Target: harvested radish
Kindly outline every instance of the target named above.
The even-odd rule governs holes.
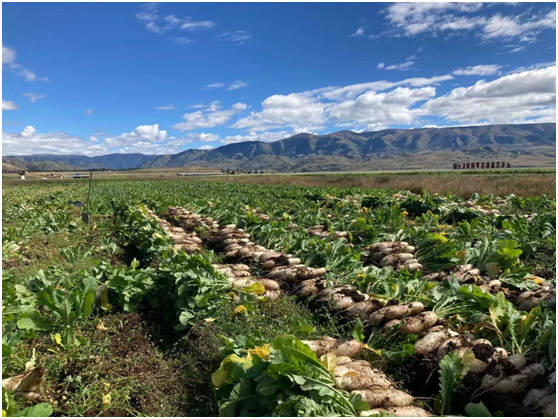
[[[370,316],[369,320],[371,325],[377,326],[386,321],[394,319],[399,319],[405,316],[411,316],[419,313],[424,310],[424,305],[419,302],[413,302],[406,304],[396,305],[385,307],[375,312]]]
[[[402,391],[391,388],[387,390],[355,390],[350,393],[353,394],[357,394],[361,395],[363,400],[369,404],[370,408],[385,407],[390,407],[407,406],[411,405],[414,399],[411,395]]]
[[[369,410],[361,411],[359,416],[363,417],[367,417],[375,415],[392,415],[396,417],[429,417],[434,416],[427,411],[421,408],[412,406],[406,406],[402,407],[382,408],[377,408]]]

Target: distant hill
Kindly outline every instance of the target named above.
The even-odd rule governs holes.
[[[47,162],[83,169],[92,168],[118,169],[180,167],[191,165],[218,168],[289,171],[391,170],[399,168],[412,168],[408,165],[434,164],[449,168],[452,162],[467,159],[505,159],[527,165],[552,165],[555,160],[556,142],[556,123],[520,124],[441,128],[407,129],[391,129],[374,132],[357,133],[350,131],[341,131],[324,135],[303,133],[274,142],[251,141],[226,145],[210,150],[189,150],[171,155],[115,154],[92,157],[72,155],[3,156],[3,162],[17,167],[28,168],[41,162],[41,167],[45,167]]]

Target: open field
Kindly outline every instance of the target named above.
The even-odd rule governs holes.
[[[406,415],[554,415],[554,387],[547,377],[555,371],[556,207],[552,197],[474,195],[467,201],[458,195],[356,187],[324,187],[240,183],[256,177],[234,176],[235,183],[181,179],[108,179],[93,182],[90,224],[81,220],[88,180],[21,182],[3,186],[3,379],[27,373],[24,386],[12,378],[3,408],[8,414],[72,416],[267,416],[352,416],[383,413]],[[353,174],[309,176],[264,176],[259,179],[302,181],[357,179]],[[386,176],[390,182],[408,182],[413,174],[359,176],[371,180]],[[515,173],[488,177],[554,177],[553,173]],[[451,174],[452,179],[466,179],[477,174]]]
[[[247,184],[314,186],[405,189],[418,193],[424,190],[434,193],[452,193],[467,198],[475,193],[505,196],[512,194],[520,196],[545,196],[556,197],[556,172],[552,169],[512,169],[495,171],[408,171],[386,172],[359,172],[295,174],[231,175],[222,175],[207,177],[200,176],[195,179],[219,182],[231,182]],[[186,167],[178,169],[155,169],[105,173],[94,173],[94,180],[174,180],[178,178],[177,173],[214,173],[205,168]],[[4,176],[3,181],[8,185],[22,184],[18,176]],[[46,173],[30,173],[25,182],[41,181]],[[87,179],[63,180],[65,182],[83,182]],[[46,182],[60,182],[60,179],[50,179]],[[183,181],[192,181],[191,176],[183,179]]]

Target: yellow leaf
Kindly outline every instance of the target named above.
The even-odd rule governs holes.
[[[103,385],[105,389],[105,391],[108,391],[110,387],[110,383],[104,382],[103,381]]]
[[[99,331],[106,331],[107,329],[101,321],[100,320],[96,326],[96,330]]]
[[[239,314],[243,314],[247,312],[247,310],[245,306],[243,305],[239,305],[234,309],[234,313],[235,315]]]
[[[364,343],[363,348],[370,351],[374,353],[375,355],[380,356],[382,355],[382,351],[380,350],[375,349],[370,347],[369,345],[365,344]]]
[[[203,321],[207,323],[211,323],[215,321],[217,319],[213,318],[207,318],[203,320]]]
[[[406,211],[402,211],[401,214],[404,218],[405,217],[408,215],[408,212]]]
[[[102,404],[105,408],[110,406],[111,405],[112,397],[111,399],[111,394],[110,392],[104,395],[103,394],[102,400]]]
[[[260,283],[255,283],[251,285],[242,289],[243,292],[247,293],[251,293],[257,295],[261,295],[265,294],[266,291],[264,285]]]
[[[7,417],[7,413],[6,410],[2,409],[2,417]]]
[[[266,360],[269,358],[270,352],[270,346],[271,345],[267,344],[262,346],[251,349],[248,350],[249,354],[253,355],[257,355],[260,359]]]
[[[55,341],[57,344],[62,346],[62,339],[60,334],[58,333],[57,332],[54,336]]]
[[[469,348],[464,351],[462,358],[462,362],[465,368],[464,367],[463,375],[465,375],[466,374],[468,370],[470,365],[476,360],[475,356],[473,352],[470,348]]]

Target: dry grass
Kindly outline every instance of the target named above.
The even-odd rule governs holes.
[[[513,173],[491,174],[463,174],[453,173],[421,174],[417,173],[407,174],[387,174],[369,175],[347,174],[286,175],[230,176],[209,177],[200,179],[222,182],[228,182],[309,186],[359,187],[368,188],[389,188],[407,190],[417,193],[427,190],[431,193],[445,193],[450,192],[467,198],[474,193],[504,196],[512,194],[520,196],[535,196],[546,195],[550,197],[556,197],[556,175],[554,171],[547,173]]]

